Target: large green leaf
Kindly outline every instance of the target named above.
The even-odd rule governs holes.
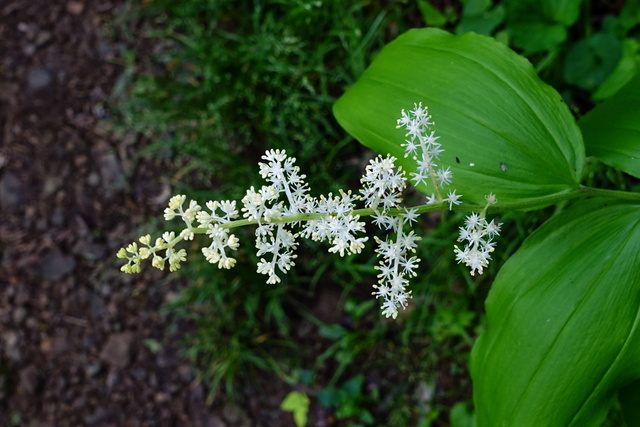
[[[640,178],[640,74],[638,74],[626,85],[613,96],[589,112],[578,121],[584,135],[587,154],[595,157],[610,165],[636,177]]]
[[[640,219],[640,205],[619,203],[597,199],[579,203],[546,223],[530,236],[499,272],[486,301],[487,330],[474,346],[471,364],[478,426],[559,427],[573,426],[580,427],[599,425],[618,389],[640,378]]]
[[[341,125],[362,143],[381,153],[390,153],[399,159],[405,168],[415,169],[410,159],[403,159],[404,133],[394,127],[402,109],[409,109],[417,102],[427,105],[436,123],[435,130],[445,151],[440,162],[454,171],[453,185],[466,201],[482,203],[484,195],[493,192],[500,202],[516,201],[564,192],[577,187],[584,160],[584,150],[580,133],[568,109],[557,92],[540,80],[529,62],[493,39],[473,33],[457,36],[435,29],[410,30],[385,47],[365,73],[335,104],[334,113]],[[427,188],[418,188],[427,193],[433,192]]]

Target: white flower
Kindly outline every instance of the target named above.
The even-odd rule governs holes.
[[[426,197],[426,204],[428,205],[437,204],[438,202],[437,197],[432,193],[431,195]]]
[[[461,196],[462,195],[457,195],[455,190],[449,192],[447,198],[444,199],[445,202],[449,203],[449,210],[451,210],[453,205],[458,205],[462,203],[458,200]]]
[[[196,213],[196,218],[201,227],[207,227],[209,224],[214,223],[222,224],[230,222],[238,217],[238,212],[236,208],[236,201],[223,200],[225,201],[209,201],[204,205],[212,212],[200,211]],[[222,214],[218,214],[218,210],[222,211]]]
[[[412,222],[417,222],[417,217],[418,219],[419,215],[421,214],[417,213],[417,208],[412,208],[414,209],[405,209],[405,213],[404,213],[400,215],[403,220],[403,224],[407,224],[407,222],[410,226]]]
[[[441,188],[450,184],[452,179],[452,173],[448,167],[446,169],[442,168],[437,171],[437,180],[440,185]]]
[[[387,230],[391,228],[393,220],[393,217],[384,214],[380,212],[376,211],[373,215],[374,220],[373,221],[380,229]]]
[[[186,250],[182,249],[178,251],[175,251],[171,248],[167,248],[167,256],[169,263],[169,268],[172,273],[180,268],[180,262],[186,261]]]
[[[495,245],[493,238],[499,235],[501,225],[494,220],[487,222],[486,218],[475,213],[470,213],[465,220],[465,227],[460,227],[458,242],[465,242],[465,246],[461,249],[455,244],[454,249],[457,263],[464,263],[470,270],[470,274],[473,275],[477,272],[481,275],[491,259],[490,253],[494,251]]]
[[[197,214],[201,209],[201,208],[195,200],[191,200],[189,204],[189,208],[183,212],[182,211],[181,206],[179,210],[183,218],[183,220],[189,224],[195,220]]]
[[[168,207],[168,208],[173,211],[179,210],[186,199],[186,195],[176,195],[172,197],[171,198],[169,202]]]
[[[229,230],[224,228],[217,224],[208,224],[207,230],[206,234],[211,238],[212,242],[208,247],[202,248],[202,251],[206,259],[211,263],[217,263],[219,268],[228,269],[234,266],[236,261],[234,258],[228,256],[225,249],[236,250],[239,246],[239,241],[235,235],[229,234]]]
[[[263,186],[260,190],[256,192],[253,186],[247,190],[245,197],[242,200],[243,206],[242,210],[244,213],[243,215],[246,219],[259,221],[264,219],[263,216],[265,212],[268,208],[267,203],[277,199],[278,195],[278,191],[272,186]]]
[[[173,210],[168,207],[169,208],[165,208],[164,213],[164,217],[165,221],[169,221],[175,218],[176,214],[174,210]]]
[[[193,240],[194,236],[192,229],[188,228],[181,230],[180,237],[183,238],[185,240]]]

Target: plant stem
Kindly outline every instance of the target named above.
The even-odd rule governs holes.
[[[487,211],[494,213],[516,210],[531,210],[540,209],[565,200],[599,197],[622,200],[640,201],[640,193],[614,190],[609,190],[582,186],[575,189],[523,201],[493,204],[488,207]],[[424,213],[432,211],[447,209],[449,203],[444,202],[433,204],[416,206],[398,209],[390,209],[384,213],[395,216],[405,213],[409,209],[414,209],[418,213]],[[270,223],[284,223],[301,221],[318,220],[330,214],[324,213],[302,213],[277,219],[273,219]],[[223,228],[232,228],[258,224],[257,220],[240,219],[219,225]],[[485,205],[463,204],[453,206],[453,211],[480,212],[487,207]],[[379,212],[379,210],[370,208],[353,210],[353,215],[366,216],[371,216]],[[207,228],[193,228],[192,231],[196,234],[206,234]]]

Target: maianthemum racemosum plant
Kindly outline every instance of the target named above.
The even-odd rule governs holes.
[[[255,224],[260,271],[273,283],[294,263],[297,236],[328,241],[331,252],[352,253],[363,249],[362,219],[368,216],[390,235],[384,240],[376,238],[380,266],[374,294],[382,300],[383,314],[394,317],[410,295],[408,279],[419,280],[413,249],[420,243],[409,227],[417,215],[437,208],[469,211],[455,251],[456,260],[468,266],[471,273],[481,273],[488,263],[500,225],[486,216],[509,210],[522,212],[557,205],[554,216],[532,233],[501,268],[486,299],[487,326],[470,353],[476,426],[599,426],[616,399],[628,425],[637,425],[640,415],[640,305],[640,192],[587,187],[581,183],[587,155],[636,178],[640,178],[640,75],[618,82],[621,90],[576,121],[558,93],[540,80],[529,62],[492,38],[470,33],[458,37],[437,29],[409,30],[385,48],[354,85],[335,103],[334,114],[342,126],[358,140],[381,154],[366,169],[360,192],[312,197],[294,160],[278,150],[267,152],[260,170],[268,185],[248,191],[242,203],[243,220],[234,202],[209,202],[206,212],[192,201],[185,210],[183,197],[172,198],[166,217],[180,216],[188,227],[177,236],[169,233],[152,245],[148,236],[118,253],[129,261],[122,269],[137,272],[140,260],[147,257],[159,268],[167,262],[173,270],[186,258],[183,250],[173,249],[178,239],[191,239],[195,233],[207,233],[214,243],[202,251],[208,259],[226,269],[235,263],[229,255],[239,243],[228,230],[234,226]],[[425,205],[403,209],[400,195],[407,179],[428,197]],[[420,103],[399,118],[400,133],[389,121],[418,100],[429,106],[429,114]],[[432,133],[430,114],[438,118],[437,136]]]
[[[409,113],[403,110],[396,127],[405,129],[405,155],[416,162],[416,171],[409,175],[415,185],[429,183],[433,189],[424,206],[406,208],[401,206],[402,192],[406,186],[407,177],[401,167],[396,168],[394,156],[379,156],[370,161],[361,180],[362,187],[356,195],[350,191],[313,197],[294,158],[287,156],[284,150],[268,150],[259,164],[260,174],[268,183],[259,189],[252,187],[247,190],[239,212],[236,201],[208,201],[205,209],[192,199],[185,209],[186,195],[173,196],[164,212],[165,220],[182,219],[186,227],[179,233],[166,232],[152,243],[150,235],[143,236],[118,252],[117,256],[128,261],[121,269],[126,273],[140,272],[142,260],[150,259],[153,266],[162,270],[168,262],[170,272],[179,269],[187,254],[185,249],[175,249],[181,240],[192,240],[196,234],[206,234],[212,242],[201,250],[208,261],[223,269],[232,268],[237,262],[230,254],[239,247],[239,239],[229,231],[237,226],[256,225],[255,231],[259,273],[266,275],[268,284],[275,284],[281,281],[278,273],[283,274],[295,265],[297,238],[302,237],[331,244],[329,252],[344,255],[361,252],[369,238],[363,235],[366,226],[360,219],[369,215],[378,227],[391,235],[384,240],[375,237],[379,266],[378,283],[373,285],[375,297],[382,299],[382,314],[396,319],[399,308],[405,308],[411,293],[408,289],[409,277],[416,277],[419,259],[413,255],[420,239],[410,228],[422,209],[447,205],[449,209],[461,203],[455,190],[449,190],[445,198],[442,193],[452,182],[451,168],[439,168],[437,163],[444,150],[432,130],[433,123],[426,107],[417,103]],[[495,245],[494,238],[499,235],[500,224],[492,220],[488,222],[485,217],[487,207],[498,200],[491,194],[486,197],[487,205],[480,213],[472,212],[460,229],[460,242],[464,242],[464,248],[454,247],[457,261],[466,264],[472,274],[481,274],[489,262]],[[359,200],[365,208],[356,209]]]

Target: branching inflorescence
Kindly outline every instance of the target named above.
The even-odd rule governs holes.
[[[379,264],[378,283],[374,285],[373,295],[382,299],[382,311],[385,316],[395,318],[399,308],[405,308],[412,292],[408,290],[409,278],[417,276],[419,260],[414,254],[420,238],[410,228],[419,216],[419,207],[405,208],[401,206],[402,194],[407,182],[407,175],[400,167],[396,168],[394,156],[379,156],[370,161],[361,180],[362,187],[356,195],[350,191],[313,197],[293,157],[288,157],[284,150],[268,150],[259,164],[260,174],[268,183],[257,190],[252,186],[241,201],[242,219],[235,201],[208,201],[205,210],[193,200],[184,208],[186,197],[182,195],[172,196],[163,216],[168,221],[180,216],[186,226],[177,236],[172,232],[166,232],[152,244],[151,236],[147,235],[134,242],[118,251],[117,257],[129,260],[121,269],[126,273],[139,273],[141,261],[150,258],[154,267],[163,269],[168,261],[170,271],[175,271],[186,258],[186,249],[175,250],[176,244],[183,240],[192,240],[196,234],[206,234],[212,242],[201,250],[206,259],[224,269],[232,268],[237,261],[230,254],[239,247],[239,239],[229,231],[235,227],[254,224],[258,262],[257,271],[267,276],[267,283],[274,284],[295,264],[298,237],[329,243],[329,252],[345,255],[361,252],[367,240],[361,216],[370,216],[375,224],[389,235],[384,239],[374,237]],[[441,196],[453,181],[450,168],[438,168],[439,156],[444,150],[431,128],[433,123],[426,107],[418,104],[408,112],[402,111],[397,127],[406,129],[405,157],[411,156],[416,161],[416,171],[408,174],[415,185],[427,184],[434,192],[426,198],[426,205],[443,204],[451,209],[462,202],[455,190],[448,191],[446,197]],[[501,224],[484,219],[488,206],[496,202],[495,196],[489,194],[486,206],[480,214],[473,212],[465,219],[465,227],[460,228],[460,242],[465,242],[464,248],[453,247],[457,261],[469,267],[472,275],[477,271],[480,275],[488,264]],[[361,202],[365,209],[356,209],[356,202]]]

